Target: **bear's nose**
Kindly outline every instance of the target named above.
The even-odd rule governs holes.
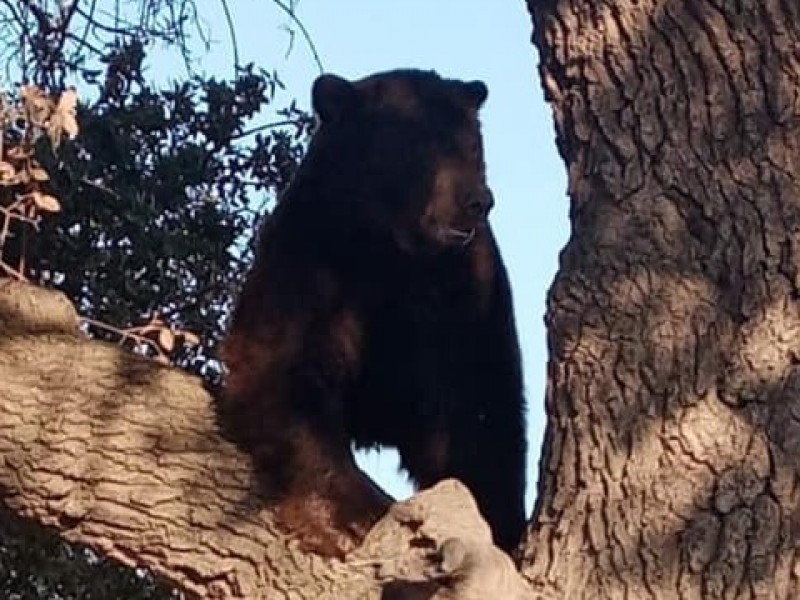
[[[470,192],[465,196],[463,206],[466,214],[471,217],[478,218],[485,218],[488,214],[494,204],[493,196],[490,190],[486,189],[485,190]]]

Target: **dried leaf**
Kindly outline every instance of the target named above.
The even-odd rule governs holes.
[[[31,199],[38,210],[52,213],[61,211],[60,203],[58,199],[51,195],[41,193],[35,191],[30,194]]]
[[[53,102],[42,90],[35,86],[31,85],[26,85],[21,87],[21,95],[26,114],[29,120],[34,124],[40,126],[44,126],[53,109]]]
[[[29,169],[30,175],[34,181],[42,182],[50,180],[49,175],[46,170],[39,166],[34,166]]]
[[[191,332],[186,332],[182,332],[183,339],[183,343],[190,346],[196,346],[200,344],[200,338],[195,334]]]
[[[34,85],[23,85],[20,90],[20,94],[24,102],[31,104],[35,104],[40,101],[44,98],[47,99],[44,93],[41,89]]]
[[[159,331],[158,342],[159,344],[165,351],[170,352],[174,349],[175,341],[175,335],[169,328],[164,328]]]
[[[79,129],[76,117],[77,103],[77,93],[75,89],[70,89],[63,92],[60,97],[54,112],[51,117],[47,130],[53,147],[57,147],[63,136],[73,139],[77,134]]]
[[[16,160],[23,160],[29,158],[33,152],[32,148],[27,149],[20,145],[15,145],[7,150],[7,155],[9,159]]]
[[[0,182],[8,182],[12,181],[16,182],[16,170],[12,164],[6,162],[0,161]]]

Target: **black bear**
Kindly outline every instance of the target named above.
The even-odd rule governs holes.
[[[312,551],[343,555],[385,511],[391,500],[356,468],[350,447],[396,446],[403,466],[419,488],[451,476],[470,487],[501,548],[510,549],[518,543],[524,526],[525,449],[525,411],[519,350],[506,272],[487,219],[494,200],[486,182],[478,111],[488,95],[484,83],[445,79],[432,72],[396,69],[353,82],[323,74],[313,84],[312,101],[320,122],[305,158],[278,205],[261,227],[254,264],[242,289],[222,351],[228,370],[225,396],[229,414],[235,414],[237,433],[277,489],[276,518]]]

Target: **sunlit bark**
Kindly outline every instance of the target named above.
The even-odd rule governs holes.
[[[78,542],[130,566],[145,567],[195,598],[325,600],[451,600],[499,594],[508,600],[522,599],[527,591],[508,557],[491,545],[491,535],[466,487],[448,480],[394,508],[376,525],[363,544],[344,564],[300,552],[296,544],[273,527],[268,493],[248,457],[220,435],[212,399],[203,389],[199,380],[107,344],[86,339],[77,330],[77,314],[60,293],[0,280],[0,488],[0,501],[16,514],[52,528],[68,540]],[[449,539],[444,557],[435,550]]]
[[[777,0],[700,1],[692,0],[529,0],[541,65],[541,80],[555,116],[558,147],[568,169],[572,236],[560,259],[560,269],[549,294],[547,314],[550,356],[546,404],[548,419],[538,502],[527,545],[524,570],[539,590],[555,592],[559,598],[795,598],[800,596],[798,450],[800,446],[800,283],[797,276],[800,257],[800,53],[800,3]]]

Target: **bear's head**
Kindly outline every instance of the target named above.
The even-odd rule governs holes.
[[[325,214],[337,221],[349,220],[349,227],[378,239],[388,239],[405,252],[420,253],[467,246],[487,224],[487,216],[493,204],[492,194],[486,183],[478,111],[489,93],[481,81],[465,82],[442,78],[432,71],[398,70],[378,74],[353,82],[334,75],[322,75],[313,84],[312,99],[319,121],[308,155],[318,188],[324,190]]]

